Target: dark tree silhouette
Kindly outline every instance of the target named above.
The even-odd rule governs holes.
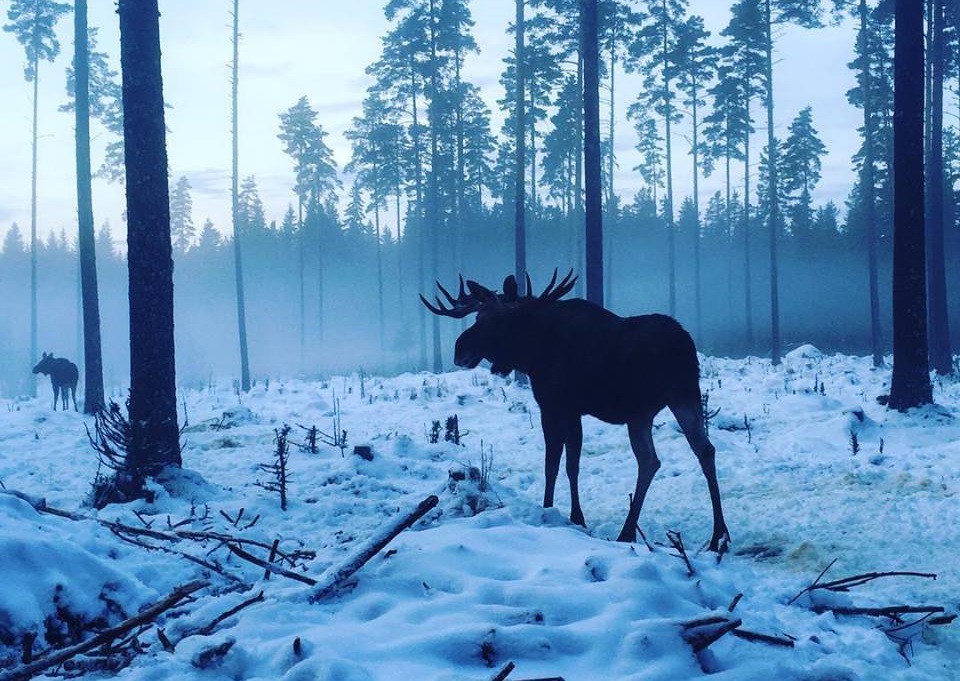
[[[904,410],[932,402],[932,390],[929,375],[927,340],[924,213],[924,59],[923,4],[912,0],[897,0],[895,26],[894,165],[895,169],[894,200],[893,326],[894,359],[889,406],[899,410]]]
[[[173,268],[170,226],[165,121],[161,69],[158,0],[119,0],[125,153],[130,323],[130,359],[131,377],[129,406],[130,436],[127,466],[147,474],[169,465],[181,466],[176,398],[173,299]]]
[[[589,301],[602,306],[604,301],[602,195],[600,127],[598,0],[581,0],[581,37],[584,79],[583,97],[584,101],[584,145],[586,218],[585,222],[586,258],[586,296]]]
[[[78,205],[78,242],[82,296],[84,367],[84,413],[93,414],[100,410],[104,403],[100,318],[92,195],[90,140],[89,48],[86,0],[76,0],[74,21],[75,33],[74,79],[76,128],[75,135],[77,169],[76,174]]]
[[[930,131],[928,143],[927,182],[926,248],[929,306],[929,341],[930,365],[940,376],[953,373],[953,361],[951,349],[948,317],[944,239],[945,222],[944,205],[945,189],[943,141],[944,119],[944,74],[945,68],[944,45],[944,0],[930,0],[932,20],[929,56],[931,85],[928,103],[930,111],[929,119]]]
[[[525,0],[516,0],[514,61],[516,68],[516,78],[514,98],[514,136],[515,156],[514,160],[515,186],[514,220],[515,252],[515,277],[521,288],[525,289],[527,269],[526,207],[525,172],[526,163],[525,86],[526,69],[524,67],[526,61],[525,48]]]
[[[250,375],[248,353],[242,255],[242,237],[238,222],[239,200],[239,153],[238,130],[239,117],[238,109],[239,65],[239,0],[233,0],[233,28],[232,41],[233,53],[231,87],[232,149],[232,175],[231,182],[233,241],[237,315],[241,371],[241,389],[246,393],[250,388]]]

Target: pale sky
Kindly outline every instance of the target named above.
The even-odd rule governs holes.
[[[279,220],[292,198],[292,167],[277,138],[279,113],[307,94],[329,136],[329,143],[341,168],[349,161],[349,145],[343,136],[371,81],[364,71],[379,56],[380,38],[389,26],[382,13],[383,0],[241,0],[240,159],[241,175],[256,175],[269,218]],[[229,65],[232,0],[160,0],[164,88],[167,103],[168,151],[172,177],[187,175],[193,187],[194,221],[198,228],[208,216],[222,230],[229,229],[230,115]],[[777,135],[783,138],[790,120],[806,105],[813,105],[814,122],[831,153],[824,159],[823,180],[814,197],[817,203],[832,199],[842,206],[853,179],[850,159],[858,144],[859,112],[848,104],[844,94],[855,82],[848,67],[856,34],[849,24],[811,31],[791,27],[780,32],[775,70]],[[42,235],[65,228],[71,239],[76,232],[73,117],[56,109],[65,102],[65,71],[72,54],[72,14],[58,25],[62,54],[53,64],[43,63],[40,70],[39,230]],[[31,87],[23,78],[24,52],[11,34],[0,32],[0,131],[0,237],[14,221],[25,231],[29,228]],[[473,0],[474,32],[482,53],[469,56],[464,76],[481,87],[499,128],[496,100],[503,96],[498,81],[511,42],[505,31],[513,16],[514,0]],[[636,165],[635,136],[623,112],[640,90],[640,76],[617,74],[619,192],[630,198],[641,184],[630,170]],[[94,204],[96,224],[109,220],[118,239],[123,237],[123,187],[95,179]],[[119,68],[118,25],[114,0],[90,0],[90,25],[100,28],[100,44]],[[676,203],[691,192],[692,182],[688,148],[688,123],[677,125],[674,141]],[[690,0],[691,12],[702,15],[715,38],[727,22],[730,3],[725,0]],[[94,123],[94,167],[100,163],[107,133]],[[700,183],[703,200],[722,187],[722,177],[716,175]],[[3,22],[10,0],[0,0]],[[756,112],[758,131],[765,118],[759,108]],[[762,129],[754,143],[757,150],[763,144]]]

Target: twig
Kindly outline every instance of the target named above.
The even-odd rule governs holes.
[[[215,562],[211,562],[185,552],[161,545],[148,544],[133,538],[125,536],[121,530],[112,528],[111,532],[121,540],[139,547],[149,550],[154,550],[176,555],[201,566],[206,569],[216,573],[233,582],[239,584],[246,584],[243,580],[236,576],[228,572],[221,566]]]
[[[838,558],[834,558],[820,573],[814,581],[814,582],[806,587],[789,600],[787,604],[789,605],[793,603],[805,593],[819,584],[820,580],[833,565],[837,562]]]
[[[788,638],[775,636],[754,632],[740,628],[736,628],[731,633],[737,637],[747,641],[764,643],[769,645],[792,648],[796,645],[793,640]]]
[[[31,663],[14,669],[0,675],[0,681],[17,681],[28,679],[51,667],[59,665],[67,660],[95,649],[114,640],[143,625],[154,621],[157,617],[174,607],[194,593],[208,586],[210,582],[202,581],[195,581],[176,588],[166,597],[116,626],[105,630],[88,640],[69,647],[54,651]]]
[[[440,502],[436,495],[430,495],[419,504],[415,510],[397,519],[393,524],[386,527],[380,535],[374,537],[351,558],[339,568],[329,573],[322,586],[311,596],[310,601],[315,602],[325,599],[338,591],[344,583],[404,530],[410,527],[431,510]]]
[[[737,593],[732,600],[727,609],[731,613],[733,612],[744,595],[743,593]]]
[[[689,559],[680,533],[669,529],[666,534],[672,548],[674,548],[678,553],[676,557],[681,558],[685,564],[688,571],[688,576],[693,576],[695,572],[694,568]]]
[[[279,538],[274,540],[269,553],[268,562],[272,564],[274,562],[279,543]],[[271,573],[270,571],[265,569],[263,580],[269,581]]]
[[[315,586],[318,582],[311,578],[267,562],[252,555],[240,547],[230,543],[226,543],[227,548],[235,555],[266,570],[287,578],[302,582],[311,586]]]
[[[261,590],[257,595],[250,598],[231,608],[220,615],[203,627],[184,636],[195,635],[200,635],[204,636],[209,635],[214,631],[219,624],[246,608],[257,603],[264,601],[264,592]]]

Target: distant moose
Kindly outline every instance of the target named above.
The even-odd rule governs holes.
[[[552,507],[562,453],[566,446],[566,470],[570,486],[572,523],[586,526],[579,498],[578,479],[582,442],[581,416],[590,415],[612,424],[626,424],[639,470],[630,509],[617,541],[635,542],[639,515],[649,486],[660,465],[651,435],[654,418],[665,406],[670,408],[698,459],[707,481],[713,512],[713,534],[708,548],[718,552],[730,539],[723,515],[715,465],[715,449],[706,435],[699,379],[699,363],[693,339],[674,318],[659,314],[622,318],[591,302],[580,299],[560,300],[573,289],[576,279],[571,272],[557,284],[557,271],[542,294],[534,296],[528,275],[526,295],[520,295],[514,275],[506,277],[501,294],[461,278],[458,297],[454,298],[438,281],[437,285],[447,304],[435,297],[435,306],[421,295],[421,300],[433,314],[460,319],[476,312],[476,322],[462,333],[456,342],[454,362],[460,367],[475,368],[484,358],[492,363],[491,372],[503,376],[517,370],[529,376],[534,397],[540,407],[545,446],[545,476],[544,507]]]
[[[33,373],[48,375],[52,383],[54,397],[53,408],[57,410],[58,397],[62,397],[63,411],[70,407],[68,398],[72,396],[74,410],[77,411],[76,390],[79,378],[78,366],[64,358],[55,358],[52,353],[43,353],[41,361],[33,369]]]

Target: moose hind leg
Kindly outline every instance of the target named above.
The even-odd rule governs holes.
[[[580,502],[578,485],[579,469],[582,446],[582,424],[580,416],[574,416],[567,422],[566,441],[566,471],[570,487],[571,507],[570,521],[575,524],[586,527],[585,521]]]
[[[670,408],[678,422],[690,446],[698,459],[707,482],[711,501],[713,516],[713,531],[709,547],[710,551],[719,551],[722,542],[729,542],[729,534],[723,515],[715,462],[715,449],[706,434],[702,407],[699,398],[675,404],[670,404]]]
[[[53,389],[53,409],[55,412],[58,408],[60,388],[54,384]]]
[[[628,423],[628,432],[632,449],[637,461],[638,470],[636,484],[629,511],[617,541],[626,542],[636,542],[636,533],[639,517],[646,494],[653,479],[661,464],[656,453],[652,435],[653,414]]]
[[[545,445],[545,483],[543,507],[548,509],[554,505],[554,495],[564,444],[564,438],[563,423],[552,414],[542,412],[541,421]]]
[[[74,411],[78,411],[78,408],[76,398],[76,384],[74,384],[71,388],[71,394],[73,403]]]

